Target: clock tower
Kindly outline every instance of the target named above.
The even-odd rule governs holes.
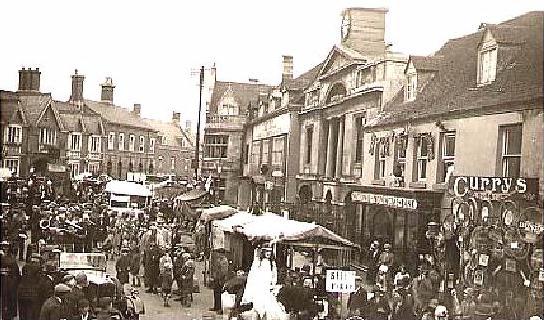
[[[342,20],[340,33],[341,37],[341,44],[354,50],[365,56],[376,56],[385,54],[385,43],[384,39],[385,29],[385,14],[389,11],[385,8],[346,8],[342,14]]]

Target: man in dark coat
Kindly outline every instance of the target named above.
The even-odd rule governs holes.
[[[71,292],[66,293],[65,298],[67,305],[67,311],[70,317],[76,316],[79,311],[79,304],[78,306],[79,301],[86,298],[85,291],[88,285],[88,281],[87,277],[84,273],[80,273],[75,276],[76,285],[72,288]]]
[[[225,252],[222,248],[213,252],[212,257],[213,262],[212,273],[213,271],[212,278],[213,278],[212,282],[214,293],[214,305],[211,311],[215,311],[222,314],[221,295],[224,285],[227,280],[229,268],[228,260],[225,255]]]
[[[152,293],[157,293],[158,282],[159,272],[159,262],[161,255],[160,250],[155,243],[151,243],[151,245],[146,256],[145,272],[146,276],[146,285],[150,288],[145,292]]]
[[[16,260],[11,254],[9,244],[7,241],[3,241],[0,248],[0,286],[1,290],[0,294],[1,304],[1,319],[13,319],[17,314],[17,295],[15,294],[20,280],[20,272]]]
[[[130,261],[131,259],[130,268],[130,273],[132,276],[132,286],[135,287],[141,287],[140,273],[141,257],[140,251],[138,246],[136,244],[132,249],[130,255]]]
[[[18,288],[17,293],[19,312],[19,320],[31,320],[38,319],[40,314],[41,304],[39,290],[40,266],[37,264],[32,262],[25,265],[22,269],[22,276]]]
[[[49,261],[44,264],[45,270],[40,274],[39,281],[40,305],[42,305],[49,297],[53,296],[54,292],[55,281],[56,267],[52,262]]]
[[[65,295],[70,292],[70,288],[64,284],[57,284],[54,289],[54,296],[48,298],[43,305],[41,309],[40,316],[39,320],[55,320],[68,319],[69,316],[65,299]]]
[[[351,314],[357,315],[361,315],[366,306],[367,300],[367,292],[363,286],[360,278],[355,280],[358,287],[356,291],[350,294],[348,301],[348,308]]]
[[[116,264],[117,280],[118,278],[122,285],[123,284],[129,283],[129,276],[131,264],[131,261],[128,255],[128,249],[124,247],[121,251],[121,257],[117,260]]]

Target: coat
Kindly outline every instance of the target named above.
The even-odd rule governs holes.
[[[66,302],[67,311],[70,316],[74,316],[78,314],[79,310],[78,309],[78,303],[81,299],[86,298],[85,294],[82,288],[78,287],[79,286],[74,286],[71,292],[67,293],[66,294],[64,298]]]
[[[40,311],[42,304],[40,297],[39,284],[39,270],[34,270],[28,271],[27,265],[23,269],[23,276],[17,290],[17,295],[19,310],[19,320],[33,320],[39,318]]]
[[[0,262],[0,290],[1,308],[2,306],[1,315],[3,319],[10,319],[17,315],[17,294],[13,294],[17,291],[20,279],[20,271],[15,259],[10,255],[2,255]]]
[[[139,251],[137,247],[136,249],[132,251],[130,256],[131,260],[130,265],[130,273],[134,275],[139,275],[141,262],[141,256]]]
[[[40,316],[39,320],[58,320],[65,319],[69,318],[68,312],[67,312],[65,303],[64,303],[57,297],[54,296],[47,299],[41,309]]]
[[[186,265],[182,267],[181,272],[181,284],[182,282],[181,288],[181,292],[185,294],[191,294],[193,290],[193,283],[194,267],[191,267]]]
[[[348,300],[348,308],[353,311],[357,309],[361,309],[362,310],[365,306],[367,302],[367,294],[366,290],[362,287],[360,287],[357,291],[351,294]]]
[[[129,281],[129,275],[131,262],[129,257],[127,256],[122,256],[117,260],[116,264],[116,268],[117,276],[116,276],[122,284],[128,283]]]

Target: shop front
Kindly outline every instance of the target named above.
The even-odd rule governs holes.
[[[403,263],[408,266],[417,266],[417,254],[432,253],[434,249],[427,230],[429,222],[438,221],[443,192],[425,190],[419,191],[409,190],[377,188],[361,186],[355,186],[356,190],[351,193],[351,200],[355,208],[353,217],[346,217],[353,220],[355,232],[359,234],[359,241],[355,241],[363,248],[368,249],[372,241],[378,240],[381,246],[387,242],[392,246],[396,262]]]
[[[538,178],[483,177],[459,176],[450,178],[450,194],[452,198],[451,212],[444,217],[441,230],[444,234],[445,241],[454,241],[460,249],[457,256],[445,257],[442,265],[445,275],[451,279],[449,286],[453,287],[453,280],[463,287],[494,296],[504,306],[513,306],[508,310],[510,319],[523,319],[526,313],[544,309],[542,290],[544,282],[544,273],[542,256],[544,223],[541,204],[538,193]]]

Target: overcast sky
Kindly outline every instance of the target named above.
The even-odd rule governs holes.
[[[386,22],[386,41],[393,44],[393,50],[409,54],[427,55],[437,51],[446,40],[477,31],[480,22],[497,23],[532,10],[544,10],[544,0],[494,0],[420,1],[416,0],[366,1],[339,0],[209,1],[118,1],[104,0],[82,1],[3,1],[0,22],[0,89],[17,90],[18,71],[22,66],[41,69],[41,92],[52,92],[54,100],[68,100],[71,89],[71,75],[76,68],[86,76],[84,94],[86,99],[100,100],[100,83],[110,75],[116,85],[114,103],[131,109],[134,103],[142,103],[142,116],[169,120],[173,110],[181,112],[183,119],[195,120],[198,106],[198,77],[190,73],[201,65],[210,66],[215,62],[218,80],[243,82],[254,77],[265,83],[277,84],[281,77],[281,55],[286,54],[293,55],[295,76],[307,70],[325,59],[332,46],[339,42],[342,9],[348,7],[385,7],[389,9]]]

